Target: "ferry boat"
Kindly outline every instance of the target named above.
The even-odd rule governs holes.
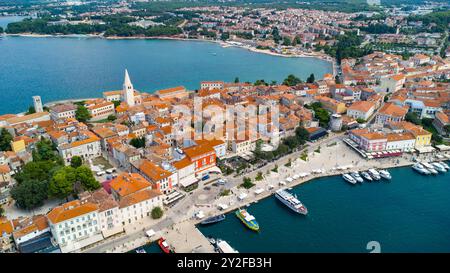
[[[357,182],[351,175],[347,174],[344,174],[342,175],[343,179],[352,184],[356,184]]]
[[[381,178],[380,174],[379,173],[379,172],[374,169],[369,169],[368,172],[374,180],[380,180]]]
[[[164,253],[174,253],[174,252],[169,245],[166,240],[162,237],[160,238],[159,238],[157,242],[159,246]]]
[[[217,216],[210,217],[204,220],[199,224],[203,225],[206,225],[215,223],[225,220],[226,216],[222,214],[221,215],[217,215]]]
[[[365,171],[364,171],[362,172],[361,173],[362,177],[365,177],[363,178],[369,181],[373,181],[373,180],[369,173]]]
[[[379,173],[382,178],[389,180],[392,178],[391,174],[386,170],[379,170]]]
[[[430,164],[438,171],[441,172],[447,172],[447,169],[439,163],[435,162]]]
[[[250,229],[254,231],[259,231],[259,225],[254,216],[250,214],[244,209],[238,209],[235,213],[236,216],[240,219],[242,223]]]
[[[419,163],[417,163],[413,165],[412,168],[416,171],[422,174],[423,174],[427,175],[431,173]]]
[[[281,202],[292,210],[300,214],[305,215],[309,212],[308,211],[306,207],[300,202],[296,196],[285,190],[281,189],[280,189],[276,191],[275,196]]]
[[[364,181],[362,177],[360,176],[359,172],[355,171],[349,174],[358,182],[362,183]]]

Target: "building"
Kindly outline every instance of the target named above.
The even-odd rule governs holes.
[[[377,112],[375,123],[382,124],[386,124],[390,122],[398,122],[403,121],[405,117],[408,112],[408,107],[401,107],[396,105],[392,103],[385,103],[383,107]]]
[[[449,125],[450,127],[450,119],[449,115],[444,113],[445,112],[438,112],[437,114],[436,112],[436,117],[433,122],[433,126],[435,127],[439,134],[445,137],[450,136]]]
[[[96,135],[90,131],[85,131],[84,130],[77,132],[77,135],[73,137],[67,142],[63,143],[57,147],[58,152],[64,160],[66,164],[69,164],[73,156],[78,156],[85,160],[86,160],[100,156],[102,152],[101,147],[100,138]]]
[[[333,113],[334,114],[341,114],[346,112],[346,107],[344,103],[328,97],[322,96],[316,96],[315,99],[322,104],[322,107],[327,110]]]
[[[9,220],[5,219],[7,218],[0,217],[0,253],[11,252],[13,251],[14,247],[13,241],[12,239],[12,235],[14,228],[13,223]]]
[[[194,163],[196,177],[202,177],[210,172],[208,170],[216,166],[216,157],[215,150],[209,144],[204,144],[198,145],[183,149],[183,151],[186,156],[190,161],[190,162]]]
[[[403,132],[405,133],[393,133],[387,134],[387,139],[386,150],[389,151],[393,150],[410,151],[414,149],[416,140],[413,134],[408,132]]]
[[[129,195],[145,189],[151,189],[152,187],[151,183],[144,178],[143,176],[138,173],[121,173],[115,178],[110,182],[111,192],[115,200],[119,200]]]
[[[33,103],[36,114],[37,113],[43,112],[43,110],[42,101],[40,96],[34,96],[32,97],[33,99]]]
[[[189,186],[198,182],[198,180],[195,175],[195,164],[192,162],[186,157],[182,159],[173,163],[173,166],[176,168],[177,172],[176,172],[178,177],[177,178],[178,182],[181,187],[185,188]]]
[[[16,246],[19,251],[23,253],[35,252],[49,247],[53,247],[52,243],[47,239],[50,234],[50,229],[46,215],[37,215],[29,218],[20,218],[15,220],[15,229],[13,233],[13,238]],[[46,242],[43,245],[43,241]]]
[[[347,108],[347,115],[353,118],[357,119],[361,119],[365,121],[366,121],[371,117],[375,110],[375,105],[373,102],[367,101],[357,101]]]
[[[140,191],[130,194],[122,198],[118,201],[122,217],[122,225],[125,226],[135,223],[144,219],[151,216],[151,211],[156,207],[163,208],[163,195],[157,190],[145,189]]]
[[[337,114],[332,114],[330,118],[330,127],[331,131],[336,132],[341,131],[343,123],[343,120],[341,115]]]
[[[208,89],[212,90],[213,89],[223,89],[225,84],[223,81],[202,81],[200,85],[200,89]]]
[[[155,94],[161,99],[174,99],[172,98],[184,99],[188,97],[189,95],[189,93],[184,86],[177,86],[177,87],[159,90],[155,91]]]
[[[123,87],[123,94],[124,100],[127,104],[128,106],[132,107],[135,105],[134,90],[133,86],[132,84],[127,70],[125,70],[125,75]]]
[[[177,174],[164,169],[150,161],[145,159],[144,159],[139,162],[133,163],[133,171],[138,172],[146,179],[152,184],[152,189],[155,189],[166,194],[172,191],[177,184]]]
[[[50,119],[50,114],[47,112],[38,112],[40,113],[35,113],[27,115],[21,116],[16,116],[9,118],[4,121],[4,124],[9,126],[13,126],[21,124],[31,124],[37,122],[45,121],[49,121]]]
[[[76,117],[76,113],[77,107],[76,105],[69,103],[71,104],[60,104],[50,107],[50,113],[52,120],[69,119],[67,118],[73,119]]]
[[[402,74],[399,74],[395,75],[381,78],[380,83],[380,91],[389,93],[390,92],[392,93],[397,91],[404,87],[403,86],[406,80],[405,76]]]
[[[109,91],[103,92],[103,97],[106,101],[110,102],[114,102],[115,101],[120,102],[123,94],[123,90],[117,90],[115,91]]]
[[[310,127],[305,129],[309,132],[308,140],[310,141],[314,141],[319,139],[328,135],[328,131],[323,128],[319,127]]]
[[[378,132],[371,132],[367,129],[355,129],[350,131],[349,136],[352,140],[356,142],[361,149],[367,152],[380,152],[386,150],[387,142],[387,137],[384,133]]]
[[[87,109],[91,117],[90,121],[96,121],[108,118],[110,115],[114,115],[115,113],[115,107],[113,102],[103,101],[99,103],[95,102],[91,104],[87,104]]]
[[[73,252],[103,239],[99,223],[99,210],[98,205],[87,201],[74,200],[52,209],[47,215],[49,226],[54,239],[61,249],[62,253]]]

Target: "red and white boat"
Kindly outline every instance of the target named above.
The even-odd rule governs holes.
[[[164,253],[169,253],[173,252],[170,247],[166,240],[165,239],[161,237],[162,238],[159,238],[157,242],[159,246]]]

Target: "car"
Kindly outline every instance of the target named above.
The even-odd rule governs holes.
[[[226,184],[226,180],[224,179],[219,179],[217,182],[218,185],[225,185]]]
[[[208,175],[206,175],[202,177],[202,181],[204,181],[210,178],[210,176]]]
[[[204,187],[205,190],[209,190],[212,189],[208,186]]]
[[[97,176],[101,176],[106,174],[106,172],[104,171],[100,171],[96,173]]]

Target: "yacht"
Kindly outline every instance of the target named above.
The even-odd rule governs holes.
[[[376,180],[380,180],[381,178],[380,174],[379,173],[379,172],[374,169],[369,169],[368,172],[373,179]]]
[[[427,162],[421,162],[422,166],[428,170],[429,172],[433,174],[437,174],[438,172],[434,167],[434,166]]]
[[[308,212],[307,208],[302,204],[300,200],[298,200],[297,196],[296,196],[285,190],[281,189],[277,190],[275,195],[278,200],[280,201],[289,208],[294,211],[300,214],[306,215]]]
[[[447,170],[444,166],[437,162],[433,162],[435,163],[431,163],[431,164],[437,171],[442,172],[447,172]]]
[[[364,181],[362,177],[360,175],[358,171],[355,171],[349,174],[358,182],[362,183]]]
[[[344,174],[342,175],[343,179],[352,184],[356,184],[357,182],[351,175],[347,174]]]
[[[445,162],[439,162],[445,169],[449,170],[450,168]]]
[[[422,174],[423,174],[427,175],[431,173],[419,163],[417,163],[413,165],[412,168],[416,171]]]
[[[392,178],[390,173],[386,170],[379,170],[379,173],[382,178],[389,180]]]
[[[363,178],[369,181],[373,181],[373,180],[369,173],[365,171],[364,171],[362,172],[361,173],[362,177],[365,177]]]

